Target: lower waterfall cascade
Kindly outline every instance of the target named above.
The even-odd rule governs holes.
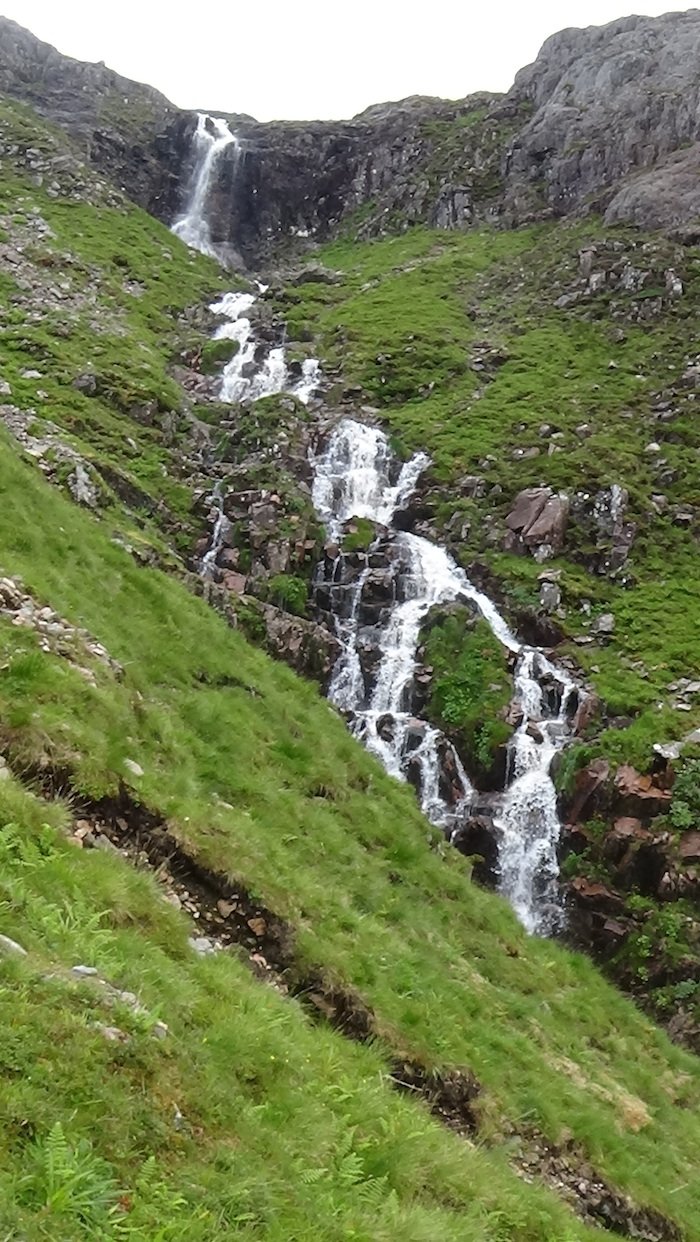
[[[571,735],[570,719],[581,689],[538,648],[524,645],[515,637],[491,600],[474,586],[444,548],[393,526],[396,513],[405,505],[430,460],[421,452],[400,468],[383,431],[347,417],[337,424],[324,447],[313,456],[313,503],[335,547],[318,572],[332,596],[345,601],[333,611],[341,652],[331,676],[328,697],[347,716],[351,730],[395,778],[414,780],[426,818],[451,838],[468,816],[477,795],[454,748],[439,730],[414,716],[411,707],[421,624],[436,605],[462,601],[474,604],[498,640],[515,657],[515,702],[522,718],[509,742],[506,785],[494,823],[499,839],[499,887],[528,931],[546,934],[561,925],[563,916],[559,900],[557,848],[560,832],[555,789],[550,773],[553,759]],[[341,586],[343,523],[352,518],[366,518],[387,530],[394,582],[394,601],[379,638],[379,659],[369,685],[359,656],[362,640],[359,611],[376,541],[367,555],[367,566],[349,587]],[[450,790],[446,797],[443,776],[445,765],[451,770]]]

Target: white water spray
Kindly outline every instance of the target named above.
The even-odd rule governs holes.
[[[223,151],[232,144],[238,149],[238,142],[225,120],[199,113],[193,142],[195,163],[189,200],[184,214],[172,227],[172,231],[189,246],[215,259],[219,258],[217,248],[212,244],[206,210],[217,163]]]
[[[431,821],[451,834],[466,817],[475,794],[458,756],[438,730],[411,715],[410,704],[421,625],[433,607],[453,601],[470,601],[476,606],[498,640],[516,656],[515,699],[523,718],[510,743],[507,786],[496,825],[500,839],[500,887],[529,932],[552,930],[559,921],[557,845],[560,831],[554,787],[549,773],[553,758],[568,737],[568,707],[576,686],[537,649],[520,644],[488,596],[477,590],[445,550],[416,535],[398,531],[390,538],[395,584],[403,597],[394,602],[380,638],[380,656],[373,687],[368,694],[362,667],[360,613],[362,594],[371,571],[368,566],[354,583],[348,615],[336,619],[342,649],[329,688],[329,698],[349,716],[351,728],[394,777],[417,779],[422,809]],[[418,453],[398,472],[386,436],[379,430],[346,418],[337,426],[324,450],[314,458],[313,502],[333,541],[341,540],[343,523],[352,517],[363,517],[388,528],[410,495],[429,459]]]
[[[281,345],[264,352],[256,341],[248,313],[257,299],[251,293],[229,293],[209,308],[226,320],[215,331],[215,339],[228,339],[238,342],[238,350],[224,368],[221,384],[220,400],[229,403],[250,403],[267,396],[288,392],[296,396],[303,404],[307,404],[320,382],[320,367],[317,359],[308,359],[302,364],[301,377],[294,380],[286,361],[285,350]]]

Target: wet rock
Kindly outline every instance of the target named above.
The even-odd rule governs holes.
[[[601,882],[593,881],[583,877],[578,877],[572,881],[570,888],[580,903],[585,906],[589,906],[614,914],[624,909],[624,901],[623,897]]]
[[[606,795],[606,783],[610,775],[610,766],[606,759],[597,759],[578,772],[575,779],[574,791],[567,817],[570,822],[576,822],[582,819],[590,818],[593,813],[604,800]]]
[[[483,816],[473,816],[453,833],[451,840],[454,847],[469,858],[473,858],[472,873],[475,881],[489,888],[495,888],[499,875],[499,857],[498,834],[490,818]]]

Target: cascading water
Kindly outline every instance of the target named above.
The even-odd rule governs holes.
[[[318,359],[306,359],[302,365],[299,379],[293,379],[286,361],[284,348],[280,346],[272,348],[257,362],[259,347],[254,336],[251,322],[247,315],[257,299],[251,293],[229,293],[211,306],[210,310],[226,319],[215,332],[215,339],[229,339],[238,342],[238,349],[224,369],[221,385],[221,400],[228,403],[241,403],[252,402],[267,396],[289,392],[295,396],[306,405],[320,382],[320,371]]]
[[[475,793],[456,752],[439,731],[410,712],[421,624],[434,606],[463,599],[475,604],[501,643],[516,655],[515,696],[523,716],[510,744],[508,780],[499,818],[501,887],[529,931],[547,931],[558,922],[556,848],[559,835],[555,790],[549,774],[552,760],[568,736],[568,705],[576,687],[536,649],[520,645],[491,601],[475,588],[443,548],[415,535],[394,530],[390,538],[397,593],[380,638],[378,666],[371,687],[367,685],[360,652],[360,606],[371,563],[352,586],[350,608],[335,618],[342,651],[334,671],[328,695],[350,718],[352,729],[395,777],[410,777],[418,787],[423,811],[450,836],[467,816]],[[384,433],[348,418],[338,425],[327,446],[314,460],[313,501],[333,540],[341,540],[344,521],[362,516],[388,529],[413,490],[429,459],[419,453],[399,471]],[[306,404],[319,383],[319,361],[308,358],[293,377],[282,345],[262,351],[255,340],[249,316],[256,295],[231,292],[210,307],[224,319],[214,335],[237,342],[238,348],[222,375],[221,400],[245,404],[275,393],[290,392]],[[218,158],[236,140],[225,121],[199,114],[195,137],[195,168],[187,211],[172,228],[185,243],[218,259],[205,213]],[[211,542],[199,565],[202,576],[212,578],[226,533],[223,486],[218,484],[211,497],[216,516]]]
[[[523,718],[510,743],[507,784],[499,816],[494,822],[500,836],[500,887],[529,932],[553,930],[562,917],[558,904],[556,849],[560,830],[550,769],[554,756],[569,736],[568,711],[576,686],[537,649],[520,644],[488,596],[477,590],[445,550],[414,534],[398,531],[389,533],[396,597],[379,639],[379,659],[370,691],[362,668],[360,610],[372,557],[351,588],[350,606],[335,620],[342,653],[335,665],[328,696],[348,716],[352,730],[395,777],[413,779],[418,786],[422,808],[430,820],[451,835],[468,814],[475,794],[456,752],[438,730],[415,717],[410,710],[421,624],[434,606],[454,601],[470,601],[477,607],[499,641],[515,656],[515,699]],[[379,430],[347,418],[337,425],[325,448],[314,457],[313,501],[332,541],[342,544],[343,524],[350,518],[366,518],[388,529],[429,463],[425,454],[416,455],[398,471],[386,436]],[[339,554],[329,574],[335,580],[342,558]],[[450,767],[450,781],[444,782],[445,765]]]
[[[230,130],[225,120],[199,113],[193,142],[195,162],[189,199],[184,215],[174,223],[171,230],[189,246],[213,258],[219,258],[217,248],[212,244],[206,210],[210,191],[218,160],[224,149],[233,144],[237,153],[238,145],[236,137]]]
[[[228,403],[249,403],[268,396],[289,391],[306,405],[321,381],[318,359],[307,359],[302,363],[299,374],[294,375],[287,362],[283,346],[272,347],[259,359],[260,347],[256,341],[248,313],[256,301],[255,294],[230,292],[209,307],[213,312],[223,317],[224,321],[215,332],[215,339],[227,339],[237,342],[238,350],[224,369],[221,384],[221,400]],[[237,135],[232,134],[225,120],[199,113],[193,141],[194,153],[194,167],[188,204],[185,213],[172,227],[172,231],[191,247],[216,259],[222,259],[222,248],[212,244],[207,214],[207,207],[219,157],[233,143],[237,162],[240,151]],[[259,291],[264,292],[268,287],[258,284]]]

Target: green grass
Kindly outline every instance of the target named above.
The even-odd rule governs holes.
[[[700,1087],[696,1061],[679,1050],[601,979],[591,964],[548,943],[528,940],[504,902],[471,886],[463,858],[435,851],[408,789],[392,782],[346,733],[343,723],[312,687],[262,656],[171,578],[138,567],[93,521],[43,482],[5,447],[0,458],[0,543],[3,571],[23,574],[27,587],[100,639],[127,670],[121,683],[100,669],[95,690],[68,663],[37,652],[30,636],[0,625],[0,712],[6,749],[17,765],[70,767],[75,786],[94,796],[115,789],[124,776],[138,785],[138,797],[168,816],[176,833],[208,865],[238,877],[297,928],[299,961],[328,971],[371,1003],[388,1046],[409,1050],[433,1065],[469,1066],[484,1083],[485,1134],[505,1138],[509,1121],[534,1124],[554,1140],[570,1131],[606,1177],[686,1223],[690,1238],[699,1212],[692,1172],[698,1135],[696,1115],[690,1106]],[[7,909],[3,930],[21,940],[26,933],[21,907]],[[133,759],[145,769],[143,779],[129,778],[124,759]]]
[[[505,723],[504,714],[513,694],[512,681],[506,665],[504,650],[492,634],[486,622],[474,619],[468,609],[461,609],[431,622],[425,646],[425,661],[433,670],[432,692],[427,708],[428,715],[453,741],[472,779],[481,787],[493,784],[488,778],[499,751],[512,733],[512,728]]]
[[[52,197],[7,160],[0,182],[0,218],[6,219],[22,249],[24,268],[17,284],[10,264],[3,280],[5,297],[0,315],[0,372],[11,387],[13,404],[35,409],[39,419],[50,420],[102,477],[101,502],[109,517],[127,537],[134,537],[134,516],[124,512],[125,501],[160,553],[165,555],[162,533],[183,552],[192,546],[191,495],[186,462],[191,449],[192,426],[183,409],[183,393],[168,371],[191,333],[184,314],[189,307],[205,305],[232,282],[212,262],[176,243],[162,225],[125,199],[92,184],[90,172],[82,170],[83,196]],[[28,142],[26,109],[4,102],[0,106],[0,123],[5,139],[21,148]],[[34,145],[72,158],[66,139],[34,124]],[[94,375],[96,392],[88,396],[73,385],[83,375]],[[39,371],[39,378],[24,378],[24,371]],[[36,228],[37,215],[49,231]]]
[[[243,884],[294,928],[297,975],[316,971],[363,998],[376,1014],[377,1039],[363,1048],[308,1020],[299,1004],[252,978],[232,952],[199,961],[188,950],[185,918],[160,899],[153,880],[112,854],[79,852],[64,839],[65,807],[37,800],[12,780],[0,779],[0,929],[30,950],[27,959],[0,958],[2,1109],[0,1113],[0,1222],[10,1238],[263,1239],[267,1242],[318,1239],[564,1242],[593,1237],[550,1192],[519,1180],[508,1164],[521,1132],[534,1127],[551,1142],[573,1142],[607,1180],[678,1221],[691,1241],[698,1238],[699,1067],[603,980],[588,960],[526,936],[504,901],[471,885],[467,861],[445,847],[419,814],[411,790],[389,779],[315,689],[263,655],[173,577],[140,566],[121,544],[164,540],[147,515],[139,521],[114,498],[93,518],[48,484],[2,431],[0,435],[0,572],[21,575],[28,591],[103,642],[124,676],[94,663],[95,686],[67,659],[42,652],[33,634],[0,618],[0,747],[18,774],[57,773],[76,795],[97,799],[130,784],[134,798],[167,818],[173,834],[198,862]],[[180,399],[167,368],[181,340],[177,317],[221,288],[221,276],[135,208],[96,203],[55,201],[4,169],[0,212],[25,231],[37,203],[55,235],[38,247],[35,271],[75,282],[74,313],[28,319],[23,301],[6,303],[0,358],[18,404],[51,418],[90,461],[122,473],[184,523],[192,480],[179,478],[163,421]],[[546,234],[534,231],[457,237],[419,232],[363,250],[339,243],[323,260],[348,271],[347,286],[309,288],[288,303],[290,327],[313,323],[328,353],[378,403],[404,449],[427,445],[435,458],[435,477],[448,483],[495,439],[490,420],[469,440],[469,407],[481,382],[466,353],[479,338],[476,299],[495,317],[502,293],[479,282],[512,279]],[[482,1083],[480,1137],[474,1145],[447,1132],[417,1101],[398,1097],[386,1082],[389,1057],[409,1054],[432,1068],[469,1068]],[[502,681],[496,653],[477,631],[478,648],[448,636],[435,661],[458,660],[460,725],[473,725],[464,697]],[[69,980],[65,970],[81,960],[115,984],[138,993],[149,1013],[105,1009],[92,985]],[[280,403],[262,403],[240,428],[243,448],[275,432]],[[524,368],[560,347],[541,325],[522,333]],[[513,341],[501,370],[519,412],[529,401]],[[584,322],[566,356],[601,350],[593,329]],[[113,1020],[130,1038],[110,1044],[92,1023]],[[101,381],[95,398],[71,387],[86,370]],[[517,488],[533,466],[508,462],[507,486]],[[84,297],[111,311],[96,333]],[[566,589],[582,591],[580,566],[566,562]],[[527,565],[518,586],[525,597],[534,589],[534,566]],[[547,392],[560,375],[553,360],[543,380]],[[156,1017],[171,1028],[165,1041],[153,1037]],[[153,423],[139,421],[133,406],[150,405]],[[41,380],[21,378],[34,363]],[[500,444],[513,428],[504,416]]]
[[[677,247],[662,237],[645,241],[623,229],[605,231],[595,221],[501,232],[437,233],[422,229],[374,243],[334,243],[320,252],[322,261],[345,275],[342,282],[330,288],[300,286],[288,311],[291,324],[315,329],[320,353],[341,367],[344,380],[360,385],[391,430],[394,444],[404,455],[425,448],[430,454],[439,525],[459,510],[469,522],[469,535],[454,548],[464,563],[484,557],[499,571],[507,608],[537,607],[539,566],[501,553],[505,516],[519,489],[544,484],[574,496],[619,483],[630,492],[628,518],[638,530],[627,566],[613,581],[586,569],[595,548],[589,528],[573,519],[564,552],[553,566],[561,571],[565,632],[585,636],[590,622],[580,611],[582,601],[616,616],[615,634],[607,647],[571,648],[612,715],[635,717],[631,728],[603,733],[597,747],[613,761],[649,765],[654,742],[675,738],[700,723],[700,709],[683,715],[673,709],[667,683],[700,673],[700,623],[693,602],[700,589],[695,535],[672,524],[672,506],[700,502],[700,448],[692,389],[681,381],[700,319],[700,249]],[[601,269],[632,263],[649,271],[648,287],[639,295],[607,292],[570,306],[555,306],[558,297],[576,287],[579,249],[597,244]],[[683,275],[685,294],[640,319],[642,304],[663,292],[665,268],[674,265]],[[486,485],[482,499],[461,499],[458,480],[466,474],[483,475]],[[677,413],[667,425],[653,417],[656,396],[668,389]],[[660,440],[669,478],[660,478],[658,459],[645,448]],[[668,497],[670,511],[659,516],[650,500],[659,491]]]

